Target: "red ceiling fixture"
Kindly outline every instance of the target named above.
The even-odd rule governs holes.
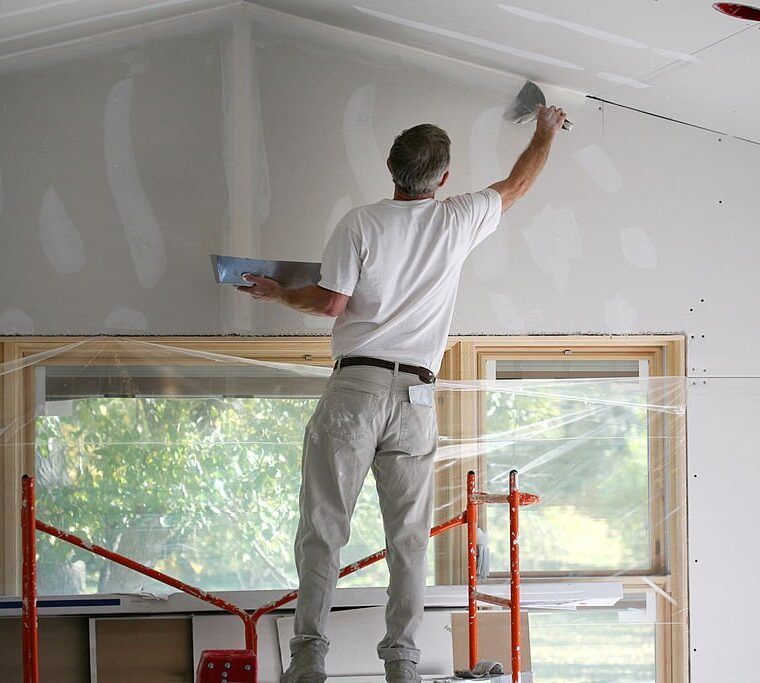
[[[741,4],[719,2],[712,5],[717,11],[733,17],[745,20],[760,21],[760,8],[750,6]]]

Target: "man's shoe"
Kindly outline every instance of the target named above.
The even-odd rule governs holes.
[[[410,660],[401,660],[385,661],[386,682],[391,683],[414,682],[419,683],[421,678],[417,671],[417,667],[416,663]]]
[[[298,644],[298,649],[292,655],[290,664],[280,679],[280,683],[323,683],[326,679],[325,658],[327,651],[327,645],[321,641],[310,641]]]

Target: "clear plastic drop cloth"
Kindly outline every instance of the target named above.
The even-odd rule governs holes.
[[[95,337],[45,349],[0,365],[3,391],[2,436],[6,458],[15,457],[36,473],[37,518],[195,585],[211,591],[282,589],[298,586],[292,551],[298,516],[301,447],[304,431],[331,373],[330,367],[205,352],[203,344]],[[435,523],[461,514],[466,504],[465,481],[468,470],[476,471],[478,491],[507,492],[509,471],[518,470],[521,490],[539,495],[540,503],[521,510],[521,565],[523,582],[604,583],[622,587],[622,600],[585,607],[582,599],[529,609],[535,675],[542,681],[655,681],[658,624],[686,629],[687,617],[682,550],[685,485],[683,469],[684,379],[664,377],[613,377],[585,379],[438,380],[435,400],[440,435],[435,470]],[[141,592],[166,593],[168,588],[39,532],[39,591],[44,595]],[[508,514],[504,505],[480,507],[483,584],[508,582]],[[350,540],[340,555],[344,565],[383,548],[384,534],[371,473],[355,509]],[[434,539],[429,550],[429,585],[466,583],[463,529],[455,529]],[[338,586],[386,586],[388,577],[384,562],[342,579]],[[570,661],[589,676],[572,678],[564,669]]]

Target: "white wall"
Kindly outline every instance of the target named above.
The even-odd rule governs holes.
[[[506,173],[531,133],[502,122],[501,110],[521,84],[494,72],[265,12],[251,11],[251,21],[182,36],[139,33],[113,50],[52,56],[47,63],[0,72],[0,236],[0,334],[221,334],[319,333],[327,330],[324,322],[250,302],[212,282],[208,253],[243,249],[264,257],[318,260],[331,226],[349,207],[378,199],[392,191],[383,159],[396,132],[423,120],[442,124],[453,138],[451,193],[480,188]],[[760,551],[751,523],[759,466],[753,423],[760,395],[760,357],[757,353],[760,229],[760,147],[556,91],[549,98],[570,108],[576,129],[558,137],[547,169],[532,192],[507,215],[499,232],[478,248],[464,268],[453,332],[463,334],[684,332],[689,335],[689,491],[693,682],[752,680],[756,634],[753,582]]]

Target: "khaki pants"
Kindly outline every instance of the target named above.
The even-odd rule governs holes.
[[[296,654],[304,643],[316,640],[328,643],[324,630],[339,570],[339,552],[349,539],[351,517],[364,480],[371,466],[375,477],[388,551],[387,558],[390,574],[386,620],[387,633],[378,646],[378,657],[387,661],[406,659],[418,662],[420,653],[415,644],[415,635],[423,616],[428,544],[433,500],[433,463],[438,437],[434,406],[411,404],[408,387],[422,384],[415,375],[367,366],[353,366],[337,370],[332,376],[305,433],[300,498],[300,520],[295,543],[295,554],[300,584],[295,620],[295,636],[291,642],[291,653]]]

